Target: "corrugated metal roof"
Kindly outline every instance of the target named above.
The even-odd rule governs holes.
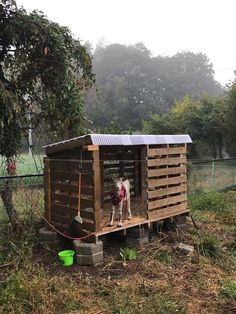
[[[192,141],[189,135],[122,135],[102,134],[91,134],[90,136],[93,144],[96,145],[123,145],[127,146],[132,145],[145,145],[166,144],[173,144],[192,143]]]
[[[190,136],[185,134],[181,135],[124,135],[102,134],[90,134],[86,135],[59,142],[55,143],[45,146],[46,152],[50,153],[55,152],[74,147],[80,146],[86,144],[92,144],[102,146],[120,145],[124,146],[141,145],[146,145],[169,144],[173,144],[192,143]]]

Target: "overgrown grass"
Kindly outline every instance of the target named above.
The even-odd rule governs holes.
[[[227,194],[227,193],[215,191],[210,191],[212,192],[202,193],[194,196],[194,195],[189,197],[189,207],[193,210],[202,210],[216,212],[221,213],[226,212],[229,208],[229,198]]]

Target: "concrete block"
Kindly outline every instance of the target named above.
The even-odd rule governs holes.
[[[80,265],[94,266],[95,265],[99,263],[103,262],[103,251],[97,253],[89,255],[77,254],[75,257],[76,263]]]
[[[146,244],[149,243],[149,236],[145,236],[147,237],[136,238],[128,237],[126,239],[126,245],[129,247],[141,247]]]
[[[40,228],[38,232],[39,232],[39,239],[42,241],[48,242],[52,242],[60,240],[59,236],[58,236],[57,232],[50,230],[46,229],[48,228],[43,227],[41,228]]]
[[[81,240],[74,240],[73,242],[73,246],[76,253],[76,254],[83,255],[91,255],[96,253],[103,252],[103,242],[101,241],[96,242],[98,243],[88,243],[84,242]]]
[[[187,221],[187,216],[185,215],[178,215],[180,216],[175,216],[174,218],[174,222],[178,225],[185,225]]]
[[[142,227],[134,227],[130,228],[127,228],[127,237],[134,238],[142,238],[147,237],[149,236],[149,232],[148,228]]]

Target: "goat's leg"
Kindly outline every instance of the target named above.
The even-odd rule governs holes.
[[[118,208],[118,226],[121,227],[122,227],[122,215],[123,201],[121,201]]]
[[[112,205],[111,209],[110,218],[109,226],[113,226],[114,221],[115,209],[115,205]]]
[[[130,201],[130,197],[128,197],[126,201],[127,206],[128,218],[130,221],[132,218],[131,214]]]

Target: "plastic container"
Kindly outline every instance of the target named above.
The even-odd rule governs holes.
[[[75,252],[72,250],[66,250],[59,252],[58,255],[63,266],[69,266],[73,265],[74,260],[74,256]]]

